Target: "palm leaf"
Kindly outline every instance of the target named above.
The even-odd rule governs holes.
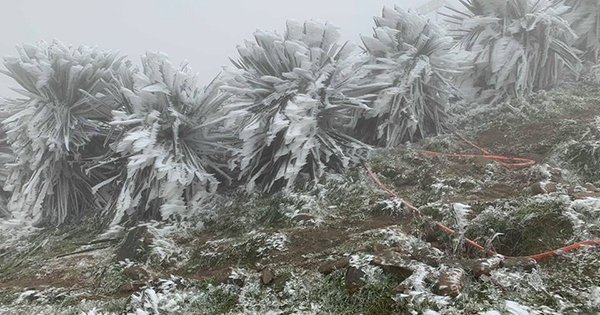
[[[2,103],[3,109],[13,114],[2,122],[16,160],[8,166],[8,174],[4,187],[13,194],[7,208],[14,214],[19,213],[31,218],[35,224],[59,224],[100,207],[103,199],[95,197],[90,188],[105,177],[100,173],[86,173],[88,157],[109,148],[96,143],[104,143],[108,133],[111,107],[97,106],[91,103],[86,95],[102,94],[113,83],[113,72],[126,67],[116,53],[83,46],[76,48],[56,41],[50,44],[41,42],[36,45],[23,45],[18,47],[19,56],[5,58],[6,74],[13,78],[22,88],[21,93],[26,98]]]
[[[344,131],[353,125],[352,109],[362,108],[374,98],[372,94],[354,93],[354,69],[351,62],[352,47],[348,45],[337,45],[340,36],[338,28],[328,23],[288,21],[284,36],[274,32],[257,31],[255,35],[256,43],[248,42],[243,46],[237,47],[241,58],[226,72],[229,77],[223,89],[233,95],[229,105],[229,119],[238,123],[240,127],[238,133],[243,143],[240,153],[233,161],[239,172],[239,179],[247,183],[246,188],[252,191],[257,185],[260,190],[268,191],[292,186],[300,173],[306,173],[316,181],[326,169],[341,171],[351,163],[358,163],[367,147],[355,139],[344,135]]]

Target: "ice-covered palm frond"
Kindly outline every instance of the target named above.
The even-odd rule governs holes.
[[[568,44],[574,34],[567,22],[560,16],[568,10],[567,6],[545,0],[517,0],[505,1],[463,0],[467,12],[453,10],[446,15],[449,23],[457,26],[453,33],[459,47],[472,54],[473,70],[463,83],[463,86],[473,85],[478,89],[477,96],[481,101],[500,102],[515,97],[519,98],[534,90],[548,88],[557,84],[565,69],[576,73],[580,65],[580,61],[576,53]]]
[[[87,158],[106,148],[102,146],[106,136],[112,108],[103,104],[91,104],[88,95],[101,95],[113,82],[113,72],[125,66],[117,53],[84,46],[74,47],[55,41],[50,44],[41,42],[36,45],[23,45],[18,47],[19,57],[6,57],[4,64],[7,70],[2,72],[11,77],[20,85],[20,89],[14,89],[25,98],[1,103],[5,111],[13,114],[2,122],[7,134],[7,142],[11,145],[16,161],[8,166],[8,175],[4,187],[13,194],[8,207],[12,213],[20,212],[32,218],[35,224],[61,224],[66,220],[96,207],[101,198],[95,198],[90,188],[96,183],[103,180],[103,173],[85,173]]]
[[[5,130],[0,123],[0,218],[6,218],[10,217],[10,213],[7,206],[8,202],[10,198],[10,194],[3,189],[5,183],[7,178],[8,178],[9,170],[7,166],[14,162],[15,158],[13,154],[12,150],[8,142]],[[0,122],[6,118],[10,116],[10,113],[4,112],[0,112]]]
[[[452,46],[452,38],[446,35],[444,30],[433,22],[415,13],[406,12],[398,7],[392,8],[384,7],[382,17],[374,17],[376,26],[372,37],[363,36],[362,40],[367,54],[362,68],[368,71],[363,79],[369,84],[380,84],[379,97],[374,103],[373,110],[362,113],[356,132],[362,136],[362,140],[369,143],[386,146],[395,146],[402,142],[421,138],[428,134],[437,134],[446,116],[446,105],[452,90],[446,79],[458,70],[449,51]]]
[[[562,16],[569,22],[571,27],[578,36],[574,43],[575,47],[582,52],[582,59],[595,63],[600,62],[600,0],[562,0],[565,5],[570,6],[570,9]]]
[[[235,68],[228,69],[227,74],[229,78],[223,88],[233,95],[230,103],[228,119],[240,123],[239,135],[243,142],[243,148],[235,162],[240,171],[240,178],[248,183],[247,188],[251,190],[258,184],[259,188],[266,191],[293,185],[299,172],[304,172],[314,179],[318,178],[327,167],[339,172],[350,163],[357,162],[367,147],[341,131],[353,127],[352,109],[364,110],[366,104],[374,98],[369,86],[355,87],[355,70],[352,66],[353,47],[339,44],[340,32],[333,24],[308,21],[303,24],[295,21],[288,21],[285,35],[273,32],[259,31],[255,33],[256,42],[248,42],[238,48],[240,59],[233,62]]]
[[[143,219],[167,218],[173,214],[184,214],[192,204],[217,191],[218,182],[213,173],[227,167],[219,164],[219,157],[226,154],[227,136],[216,131],[214,127],[218,119],[217,113],[228,96],[219,92],[215,83],[202,90],[196,86],[196,74],[185,64],[178,68],[172,66],[167,56],[161,53],[148,52],[142,58],[143,69],[131,77],[125,76],[121,78],[122,87],[113,93],[123,109],[114,111],[111,124],[120,134],[112,145],[114,155],[103,163],[115,163],[123,165],[122,170],[111,179],[118,187],[110,210],[114,212],[113,226],[123,223],[126,215],[133,222]]]

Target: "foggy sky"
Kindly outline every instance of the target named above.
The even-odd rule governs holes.
[[[178,65],[184,60],[188,60],[193,69],[199,73],[199,85],[205,85],[220,72],[222,66],[230,64],[228,57],[237,58],[236,45],[242,44],[245,39],[251,40],[256,29],[284,31],[287,19],[307,20],[312,19],[332,22],[341,28],[345,40],[358,42],[359,34],[370,35],[373,25],[372,17],[381,14],[381,7],[397,5],[405,9],[417,7],[426,0],[197,0],[105,0],[101,1],[81,0],[4,0],[0,7],[3,13],[0,22],[0,56],[16,55],[15,45],[22,43],[34,43],[40,40],[50,41],[56,39],[75,45],[97,45],[100,49],[118,50],[139,65],[139,56],[147,50],[162,51],[169,55],[173,64]],[[8,86],[16,87],[16,83],[10,78],[0,73],[0,96],[16,96]]]

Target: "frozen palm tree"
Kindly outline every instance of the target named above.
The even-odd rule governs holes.
[[[15,158],[13,154],[6,135],[4,128],[0,124],[0,218],[10,218],[10,213],[7,207],[8,200],[10,199],[10,194],[3,189],[5,183],[7,178],[8,178],[9,170],[7,166],[14,162]],[[2,121],[11,114],[4,112],[0,112],[0,121]],[[10,102],[5,100],[4,102]]]
[[[452,90],[446,78],[447,74],[457,71],[448,50],[452,47],[452,38],[447,36],[442,28],[426,18],[415,13],[408,13],[397,7],[393,8],[384,7],[382,17],[375,17],[375,27],[373,37],[362,36],[366,57],[362,68],[367,70],[364,80],[380,84],[379,96],[373,105],[373,110],[364,112],[357,126],[356,132],[361,135],[363,141],[383,146],[395,146],[404,141],[421,138],[428,134],[437,134],[446,116],[446,106]]]
[[[534,90],[548,88],[558,83],[565,67],[576,73],[580,63],[577,53],[567,44],[574,34],[566,21],[560,17],[569,7],[543,0],[462,0],[467,13],[452,9],[451,13],[447,14],[448,22],[457,26],[455,37],[460,48],[473,54],[473,70],[465,84],[474,86],[479,89],[477,96],[483,101],[497,102],[516,97],[521,97]]]
[[[246,181],[248,190],[253,190],[256,184],[264,191],[292,186],[300,172],[306,173],[313,179],[319,178],[326,168],[339,172],[351,163],[359,161],[367,146],[341,131],[345,128],[352,128],[351,109],[361,110],[372,96],[353,86],[355,69],[351,65],[352,49],[347,45],[340,47],[337,43],[340,36],[339,30],[331,24],[308,21],[303,24],[295,21],[288,21],[286,34],[282,35],[273,32],[259,31],[255,33],[256,43],[248,42],[237,48],[241,57],[239,61],[233,61],[235,68],[228,69],[229,78],[224,89],[233,95],[229,107],[229,119],[241,123],[239,135],[244,145],[237,159],[241,179]]]
[[[573,45],[582,52],[582,59],[596,63],[600,62],[600,0],[561,0],[566,5],[572,7],[563,16],[570,24],[572,28],[578,36]]]
[[[114,71],[124,66],[116,53],[83,46],[76,48],[56,41],[50,44],[41,42],[36,45],[18,46],[19,57],[5,57],[6,74],[14,79],[21,87],[17,91],[26,98],[3,102],[4,111],[14,113],[3,121],[7,136],[7,142],[11,145],[16,161],[8,167],[8,175],[4,188],[13,194],[8,206],[9,210],[15,215],[31,217],[35,224],[60,224],[69,218],[95,208],[100,200],[93,195],[91,187],[104,179],[100,172],[86,172],[87,159],[105,149],[102,145],[107,134],[111,108],[89,102],[88,95],[100,94],[111,84]]]
[[[227,96],[219,92],[215,83],[204,89],[196,87],[196,74],[185,64],[178,68],[173,67],[165,54],[149,52],[142,57],[142,71],[121,76],[121,87],[111,92],[117,103],[121,104],[121,109],[113,111],[112,125],[119,134],[112,145],[114,154],[99,165],[120,165],[118,174],[94,188],[112,183],[117,186],[110,208],[114,213],[111,226],[115,227],[127,220],[134,222],[143,219],[167,218],[173,214],[184,214],[193,203],[215,192],[219,181],[211,174],[227,167],[219,164],[219,156],[226,154],[226,135],[215,132],[213,127],[217,119],[217,113]],[[106,102],[99,98],[99,103]]]

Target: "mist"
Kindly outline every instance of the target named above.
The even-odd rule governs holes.
[[[74,45],[95,45],[102,49],[118,50],[137,63],[140,55],[147,50],[166,52],[175,65],[187,60],[199,76],[199,84],[207,84],[220,72],[223,65],[230,65],[229,57],[237,58],[236,46],[253,38],[253,32],[257,29],[284,31],[287,19],[307,20],[312,19],[331,22],[340,27],[345,40],[357,42],[360,34],[370,34],[373,26],[372,16],[379,15],[383,6],[399,6],[405,9],[415,8],[426,1],[419,0],[389,1],[345,1],[341,0],[319,1],[315,0],[297,1],[254,0],[198,1],[184,0],[164,1],[154,0],[144,1],[140,0],[126,1],[107,0],[101,3],[88,1],[66,0],[53,1],[23,0],[3,2],[2,8],[5,13],[0,22],[2,37],[0,44],[0,56],[16,55],[15,46],[22,43],[34,43],[41,40],[48,41],[55,39]],[[18,96],[9,89],[17,84],[9,77],[0,75],[0,96]]]

